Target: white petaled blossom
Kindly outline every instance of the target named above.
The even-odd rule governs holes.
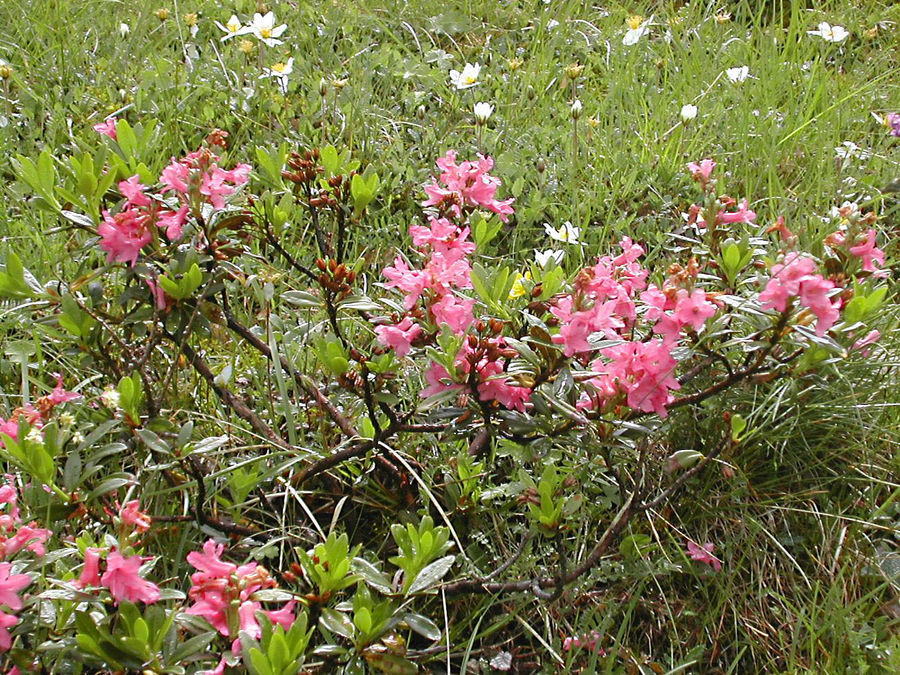
[[[272,47],[280,45],[284,41],[277,39],[283,34],[287,28],[287,24],[282,24],[276,27],[274,13],[270,11],[266,14],[255,13],[253,19],[248,26],[246,32],[252,33],[255,37],[268,46]]]
[[[275,64],[270,68],[264,68],[264,73],[260,75],[260,79],[272,77],[277,79],[281,90],[283,94],[287,93],[289,81],[289,77],[293,71],[293,64],[294,60],[292,56],[287,62],[280,62]]]
[[[750,75],[748,66],[730,68],[725,71],[726,75],[731,82],[737,83],[744,82]]]
[[[217,21],[215,23],[216,26],[226,34],[220,38],[222,42],[236,36],[243,35],[249,33],[251,29],[248,27],[244,27],[234,13],[224,25]]]
[[[842,42],[849,36],[849,32],[844,27],[837,25],[832,25],[826,22],[822,22],[818,24],[818,30],[812,31],[807,31],[808,34],[819,37],[827,42],[838,43]]]
[[[834,206],[831,207],[830,214],[831,218],[843,222],[849,222],[857,219],[859,214],[859,207],[857,203],[848,201],[844,201],[840,207]]]
[[[548,223],[544,223],[544,229],[547,235],[553,240],[569,244],[580,244],[580,238],[581,230],[578,226],[573,226],[570,221],[566,221],[557,229]]]
[[[111,385],[110,385],[104,389],[100,396],[101,403],[108,408],[115,410],[119,408],[120,402],[120,393]]]
[[[548,249],[543,251],[534,250],[534,257],[536,262],[541,268],[545,268],[552,259],[556,265],[560,265],[565,255],[565,251],[561,249],[557,250],[553,249]]]
[[[474,116],[477,124],[481,125],[485,124],[492,114],[494,110],[494,106],[485,102],[479,102],[474,105]]]
[[[691,104],[686,104],[682,106],[680,114],[683,121],[687,122],[696,118],[698,113],[698,106]]]
[[[42,434],[40,430],[36,427],[32,427],[31,429],[25,437],[25,439],[31,443],[36,444],[42,444],[44,439]]]
[[[643,17],[635,15],[628,18],[626,23],[629,27],[622,40],[622,44],[626,46],[631,46],[635,44],[649,31],[648,27],[652,18],[644,21]]]
[[[481,67],[479,63],[472,64],[466,63],[462,71],[450,70],[450,82],[456,89],[461,90],[469,88],[479,84],[478,80],[480,73]]]
[[[130,26],[126,23],[120,23],[119,28],[119,32],[122,38],[125,38],[130,32]]]

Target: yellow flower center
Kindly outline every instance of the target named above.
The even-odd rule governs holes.
[[[640,27],[644,20],[642,16],[638,15],[632,15],[627,20],[627,24],[631,30],[636,30]]]
[[[260,31],[260,35],[264,38],[270,38],[272,34],[272,30],[268,28],[262,28]]]
[[[280,62],[278,63],[277,63],[272,66],[272,70],[279,73],[283,73],[286,68],[286,64]]]

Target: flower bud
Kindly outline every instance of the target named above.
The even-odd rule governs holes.
[[[579,117],[583,109],[583,105],[579,99],[575,99],[572,104],[570,109],[573,119],[577,120]]]
[[[328,85],[324,77],[320,79],[319,90],[320,96],[325,97],[328,89]]]
[[[156,16],[161,22],[168,19],[170,15],[169,9],[165,8],[160,8],[155,11]]]

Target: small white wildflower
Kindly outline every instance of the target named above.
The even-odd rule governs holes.
[[[71,438],[72,443],[79,445],[84,442],[85,438],[81,432],[74,432]]]
[[[565,250],[548,249],[543,251],[534,250],[534,259],[541,268],[545,268],[552,259],[556,265],[560,265],[565,255]]]
[[[686,104],[682,106],[680,114],[683,121],[687,122],[696,118],[698,113],[698,106],[691,104]]]
[[[570,221],[566,221],[557,229],[552,226],[548,223],[544,223],[544,229],[546,234],[553,240],[569,244],[580,244],[580,238],[581,230],[578,226],[573,226]]]
[[[75,416],[71,413],[66,412],[59,415],[58,419],[60,426],[64,427],[68,427],[75,423]]]
[[[808,34],[819,37],[827,42],[839,43],[847,39],[849,33],[844,27],[837,25],[832,25],[826,22],[822,22],[818,24],[818,30],[814,31],[807,31]]]
[[[835,156],[843,161],[847,162],[852,159],[856,159],[862,161],[868,160],[871,156],[871,152],[862,148],[856,144],[850,141],[845,141],[839,146],[835,147]]]
[[[459,90],[470,88],[478,84],[478,80],[480,73],[481,67],[479,63],[472,64],[466,63],[462,71],[450,70],[450,78],[451,84]]]
[[[548,30],[552,30],[559,26],[559,21],[558,21],[554,19],[550,19],[547,24],[547,28]]]
[[[579,99],[575,99],[571,105],[571,114],[573,118],[578,119],[583,109],[583,105]]]
[[[248,26],[246,32],[251,33],[258,39],[266,45],[272,47],[280,45],[284,41],[277,39],[287,30],[287,25],[283,24],[276,27],[274,13],[270,11],[264,15],[255,12],[253,19]]]
[[[36,427],[32,427],[24,439],[27,441],[34,444],[43,444],[43,436],[40,430]]]
[[[130,32],[130,26],[126,23],[122,22],[119,26],[119,32],[122,38],[125,38]]]
[[[749,66],[742,66],[726,69],[726,75],[731,82],[737,83],[744,82],[749,76]]]
[[[649,31],[648,27],[652,18],[646,21],[640,15],[635,15],[628,18],[626,22],[629,27],[622,40],[622,44],[626,46],[631,46],[635,44]]]
[[[226,34],[219,39],[222,41],[251,32],[252,28],[242,26],[236,15],[233,14],[224,25],[217,21],[215,21],[215,25]]]
[[[293,64],[294,60],[292,56],[287,62],[280,62],[275,64],[270,68],[264,68],[263,74],[259,76],[259,79],[268,78],[273,78],[277,79],[282,93],[286,94],[288,90],[289,78],[293,71]]]

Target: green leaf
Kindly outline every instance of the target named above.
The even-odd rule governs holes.
[[[428,618],[419,614],[413,613],[407,613],[403,615],[403,620],[409,627],[413,631],[429,640],[436,641],[440,639],[442,633],[438,626]]]
[[[417,575],[415,579],[409,586],[407,593],[414,593],[422,591],[435,585],[447,574],[455,561],[456,555],[448,555],[433,562],[428,565]]]

